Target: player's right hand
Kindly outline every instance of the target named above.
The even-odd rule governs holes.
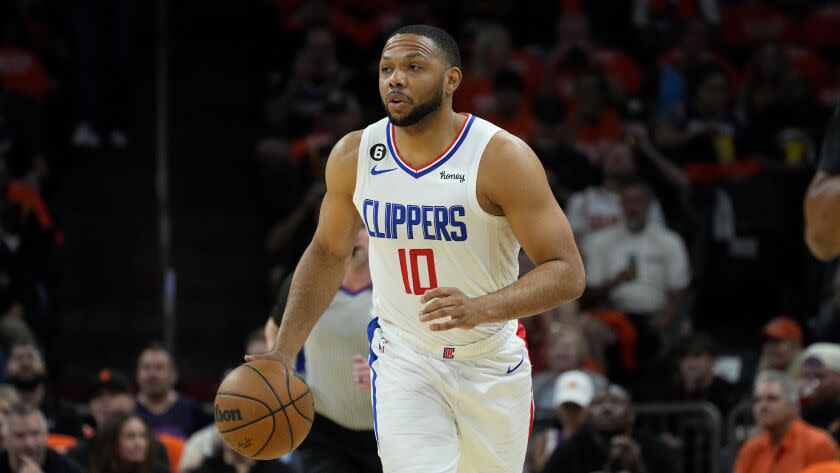
[[[287,355],[278,349],[276,349],[264,354],[246,354],[244,358],[246,362],[249,362],[260,359],[267,359],[281,362],[285,366],[290,369],[294,369],[295,365],[294,361],[295,357]]]

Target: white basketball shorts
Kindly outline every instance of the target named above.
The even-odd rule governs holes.
[[[391,333],[374,318],[367,327],[370,342],[371,390],[376,436],[384,473],[518,473],[522,471],[533,417],[531,366],[521,324],[511,323],[506,328],[488,339],[472,345],[451,347],[424,344],[411,334]]]

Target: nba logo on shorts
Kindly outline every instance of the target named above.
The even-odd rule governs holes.
[[[446,359],[451,359],[454,357],[454,353],[455,349],[454,347],[444,347],[443,352],[443,358]]]
[[[386,339],[382,338],[381,338],[379,342],[379,348],[380,352],[384,353],[386,344],[388,343]]]

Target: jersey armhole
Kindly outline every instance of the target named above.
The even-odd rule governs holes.
[[[359,143],[359,147],[357,153],[357,163],[356,176],[352,198],[354,205],[358,208],[360,208],[362,193],[364,186],[366,175],[366,160],[362,153],[363,150],[367,149],[367,145],[372,127],[368,126],[364,130]]]
[[[475,178],[469,181],[468,197],[470,205],[477,216],[488,222],[496,224],[502,224],[507,223],[505,215],[499,216],[490,214],[482,208],[479,202],[477,194],[477,187],[479,176],[480,165],[486,151],[490,140],[503,129],[497,127],[492,133],[488,133],[486,137],[483,137],[484,143],[478,147],[482,150],[480,156],[474,160],[469,171],[470,175],[475,176]]]

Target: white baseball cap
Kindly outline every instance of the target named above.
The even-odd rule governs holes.
[[[559,406],[564,403],[570,402],[578,405],[582,407],[588,407],[594,395],[594,384],[589,374],[579,370],[573,370],[566,372],[559,376],[555,384],[554,401],[554,406]]]

